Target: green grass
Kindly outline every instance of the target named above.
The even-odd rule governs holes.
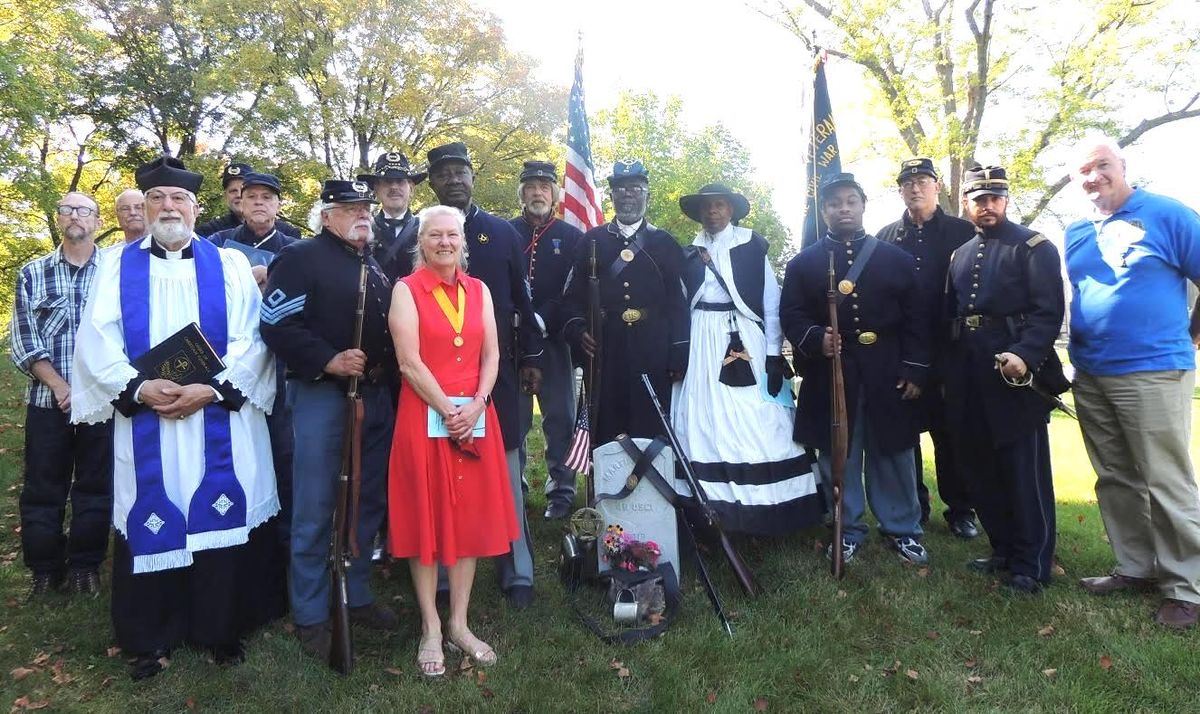
[[[1113,563],[1093,497],[1093,478],[1074,422],[1056,415],[1051,426],[1059,500],[1059,561],[1067,573],[1039,598],[1004,595],[994,579],[968,573],[962,564],[987,552],[986,541],[958,542],[935,520],[927,539],[934,563],[926,570],[905,566],[873,539],[841,583],[832,582],[819,551],[821,528],[776,541],[744,540],[741,551],[768,592],[754,601],[743,598],[723,563],[710,563],[735,624],[735,638],[725,638],[690,575],[685,580],[686,599],[678,621],[663,638],[630,648],[602,645],[575,620],[554,575],[559,528],[542,523],[540,495],[530,507],[538,558],[538,602],[520,614],[502,605],[489,564],[480,568],[473,611],[476,632],[496,646],[501,662],[483,674],[460,671],[438,682],[421,681],[415,671],[417,621],[403,564],[376,572],[377,593],[401,611],[405,629],[391,636],[359,636],[360,659],[352,676],[342,678],[305,656],[280,622],[254,636],[244,665],[224,669],[187,650],[176,653],[168,670],[146,683],[130,682],[122,656],[107,656],[113,643],[106,596],[91,602],[59,596],[32,605],[21,602],[29,579],[20,559],[17,531],[23,412],[18,374],[4,368],[0,373],[0,509],[0,706],[47,702],[47,710],[101,712],[180,711],[437,711],[555,712],[676,711],[894,712],[898,711],[1199,712],[1200,635],[1167,633],[1150,622],[1156,601],[1146,596],[1088,597],[1075,586],[1077,577],[1105,572]],[[546,472],[540,463],[532,467],[535,494]],[[8,672],[20,667],[36,670],[18,681]]]

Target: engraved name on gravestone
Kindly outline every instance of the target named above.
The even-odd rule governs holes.
[[[680,568],[675,509],[655,488],[647,478],[643,478],[632,492],[622,499],[598,500],[596,507],[604,519],[603,528],[618,523],[628,535],[640,541],[652,540],[658,544],[662,554],[658,563],[671,563],[678,574]],[[618,443],[610,442],[596,448],[593,453],[596,492],[598,496],[618,493],[624,488],[635,464]],[[653,460],[653,465],[669,484],[674,483],[674,456],[668,446]],[[602,546],[597,548],[600,573],[609,570],[609,564],[604,560]],[[642,450],[650,443],[650,439],[636,438],[632,441]]]

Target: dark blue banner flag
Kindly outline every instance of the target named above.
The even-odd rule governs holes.
[[[810,245],[825,233],[826,227],[821,217],[817,199],[819,187],[826,177],[842,171],[837,141],[836,128],[832,112],[825,72],[826,52],[818,50],[814,65],[814,79],[812,97],[812,120],[809,140],[806,147],[806,166],[805,173],[806,199],[805,222],[802,240],[802,247]]]

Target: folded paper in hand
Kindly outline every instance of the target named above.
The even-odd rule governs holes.
[[[193,322],[168,337],[133,361],[132,365],[148,379],[166,379],[182,386],[208,383],[219,373],[225,369],[225,365],[201,331],[197,323]]]
[[[434,438],[446,438],[450,436],[443,417],[431,405],[428,409],[427,436]],[[485,423],[486,409],[481,412],[472,432],[472,437],[479,438],[485,436]],[[474,397],[449,397],[450,402],[456,406],[461,406],[472,402]]]

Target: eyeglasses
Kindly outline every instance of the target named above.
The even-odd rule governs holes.
[[[928,188],[936,183],[936,180],[927,176],[922,176],[914,179],[907,179],[901,182],[901,188],[906,189],[916,187],[923,190]]]
[[[97,213],[96,209],[86,206],[80,206],[58,205],[55,212],[60,216],[69,216],[73,214],[81,217],[89,217]]]
[[[638,195],[639,194],[646,194],[649,190],[648,186],[640,184],[632,184],[630,185],[620,185],[612,187],[613,194],[621,193]]]
[[[146,202],[152,205],[160,205],[168,201],[174,206],[178,207],[189,205],[193,202],[192,194],[185,192],[178,192],[170,194],[156,191],[152,191],[145,194]]]

